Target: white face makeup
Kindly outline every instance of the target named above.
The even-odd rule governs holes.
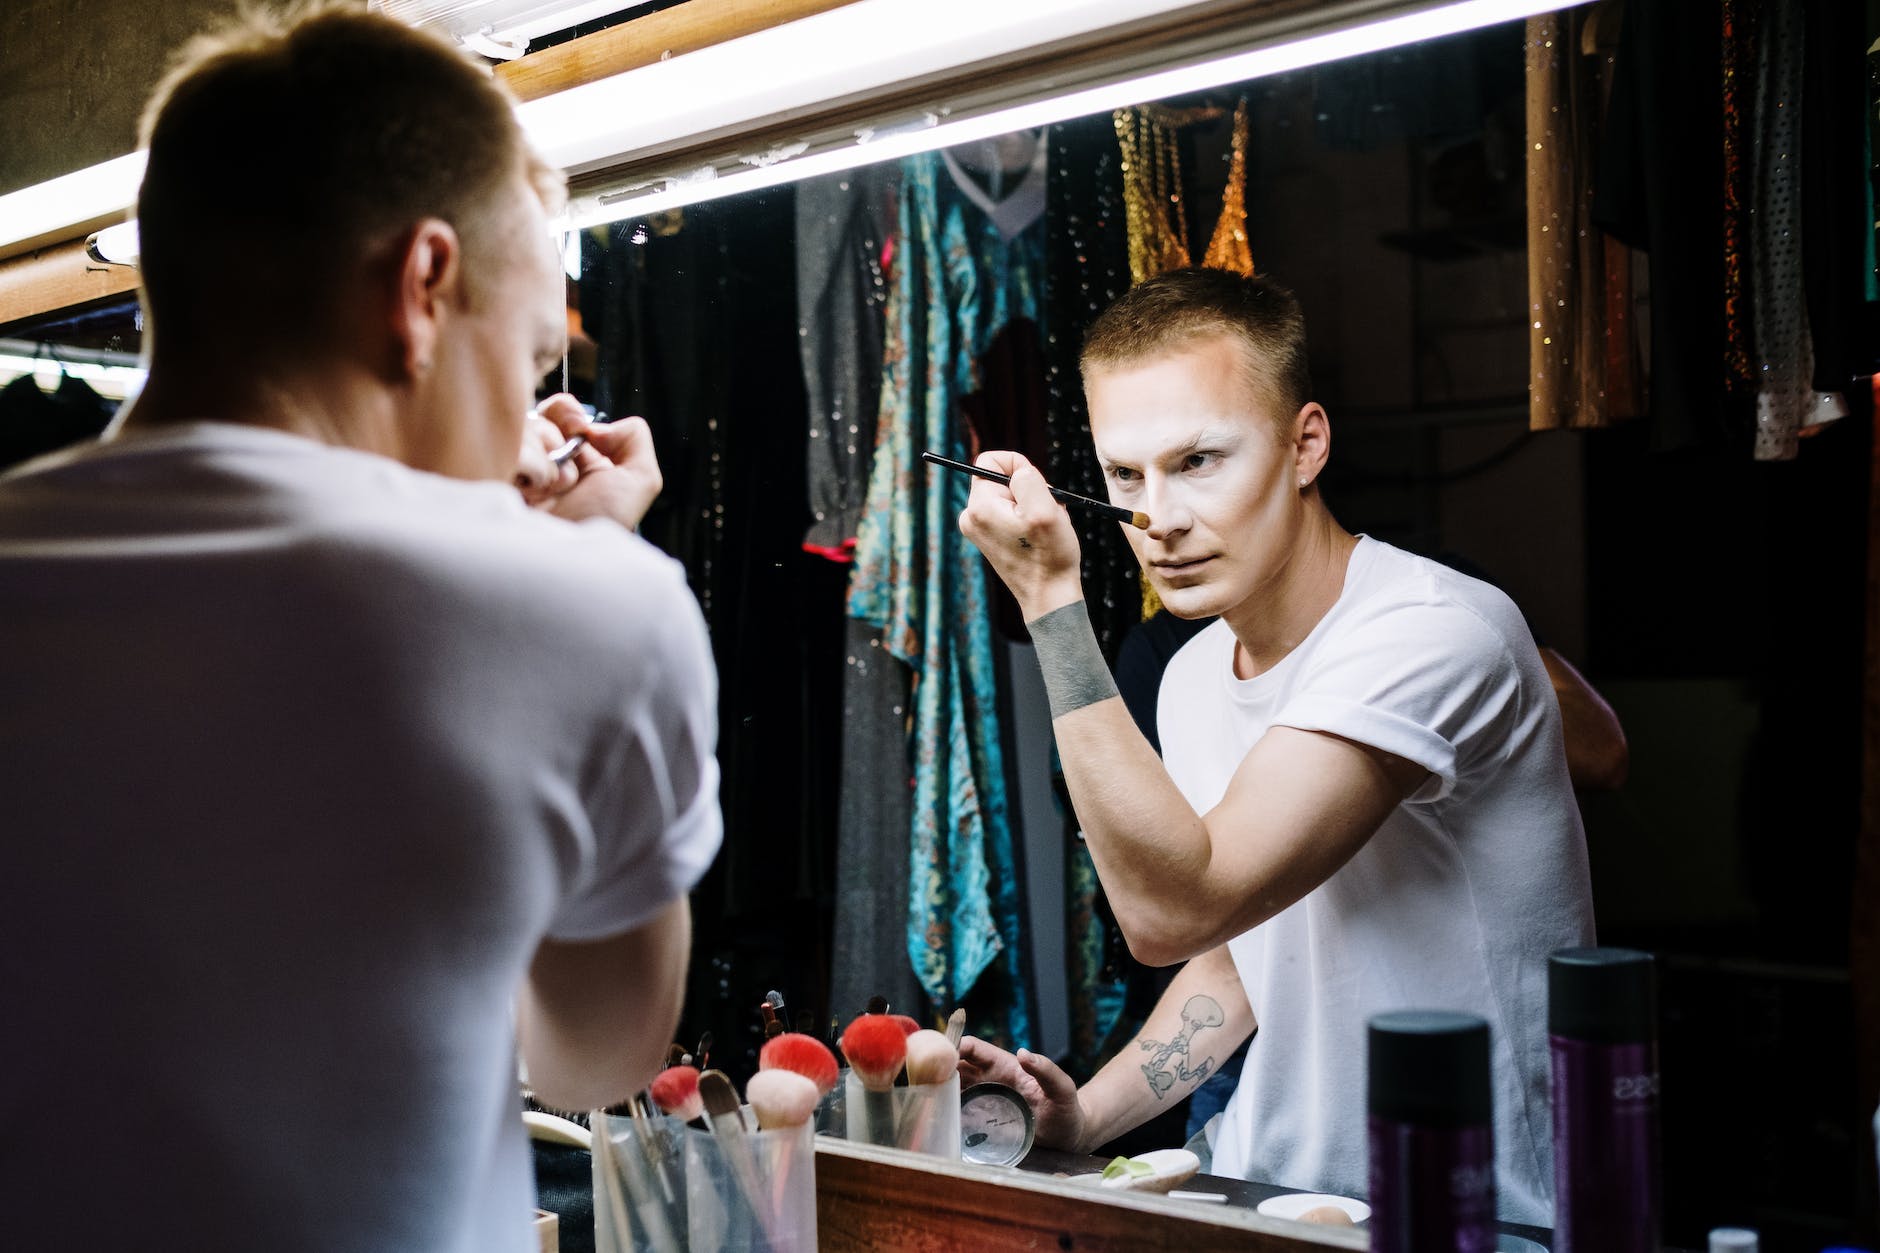
[[[1303,521],[1294,446],[1280,442],[1267,400],[1248,386],[1239,343],[1222,335],[1200,338],[1164,355],[1088,373],[1085,382],[1094,441],[1113,503],[1149,514],[1151,525],[1145,532],[1125,527],[1133,550],[1163,603],[1176,615],[1188,618],[1231,613],[1282,574]]]

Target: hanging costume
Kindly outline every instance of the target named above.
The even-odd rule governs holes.
[[[975,389],[977,363],[1000,330],[1019,318],[1038,322],[1042,297],[1043,229],[1035,220],[1009,241],[997,223],[965,193],[940,154],[925,154],[903,162],[898,251],[890,294],[885,365],[876,449],[852,568],[848,612],[882,629],[884,648],[913,668],[916,677],[911,735],[914,791],[911,823],[907,952],[923,990],[939,1006],[958,1004],[990,972],[998,973],[996,1003],[978,1005],[972,1019],[995,1041],[1031,1039],[1031,999],[998,716],[997,678],[985,566],[956,524],[969,488],[963,477],[936,473],[918,459],[923,449],[971,460],[959,403]]]

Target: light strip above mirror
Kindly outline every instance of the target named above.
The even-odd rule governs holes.
[[[952,0],[856,0],[836,8],[521,104],[517,114],[532,141],[575,178],[567,222],[584,227],[1094,113],[1448,35],[1563,7],[1559,0]],[[0,197],[0,257],[119,222],[133,205],[145,158],[138,152]]]
[[[1055,74],[1021,77],[1009,87],[954,88],[950,99],[891,112],[875,107],[866,125],[818,124],[807,116],[793,134],[789,119],[844,99],[878,100],[940,72],[1021,55],[1151,18],[1222,9],[1222,5],[1171,0],[1029,0],[955,0],[909,20],[903,0],[860,0],[852,5],[522,105],[518,112],[534,140],[575,175],[595,165],[590,153],[631,154],[597,179],[576,179],[567,217],[576,228],[637,216],[1223,85],[1242,82],[1571,7],[1577,0],[1449,0],[1445,2],[1264,5],[1292,20],[1229,28],[1211,38],[1233,49],[1193,60],[1192,41],[1161,39],[1153,49],[1116,64],[1090,58]],[[753,121],[768,121],[769,145],[749,147]],[[742,150],[733,139],[709,152],[715,131],[746,137]],[[976,31],[969,53],[958,31]],[[683,142],[703,160],[673,152]]]

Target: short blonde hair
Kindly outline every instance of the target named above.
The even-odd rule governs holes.
[[[1275,407],[1274,420],[1283,433],[1291,430],[1291,420],[1311,399],[1304,314],[1295,295],[1273,280],[1217,269],[1196,267],[1169,271],[1138,284],[1101,313],[1086,332],[1080,363],[1084,374],[1105,368],[1134,364],[1180,348],[1203,336],[1226,335],[1240,342],[1252,395],[1265,395]]]
[[[551,212],[559,209],[564,180],[529,147],[513,115],[514,100],[487,71],[441,38],[351,5],[325,0],[273,11],[252,9],[180,48],[144,111],[139,134],[149,156],[138,202],[142,280],[153,326],[200,322],[205,329],[224,327],[230,313],[259,317],[281,334],[309,334],[332,312],[331,280],[372,241],[430,216],[448,221],[463,240],[471,286],[477,261],[501,247],[495,231],[519,173],[528,179]],[[240,275],[251,299],[246,309],[230,310],[230,275]]]

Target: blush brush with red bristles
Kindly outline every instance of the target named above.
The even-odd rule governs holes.
[[[785,1032],[768,1039],[759,1051],[758,1070],[784,1069],[800,1074],[814,1082],[820,1096],[826,1096],[836,1085],[839,1075],[836,1058],[826,1045],[812,1036],[793,1032]]]
[[[851,1113],[856,1107],[854,1087],[860,1087],[863,1139],[871,1143],[893,1147],[895,1141],[895,1113],[893,1085],[907,1058],[907,1035],[894,1017],[886,1014],[865,1014],[858,1017],[843,1033],[840,1047],[851,1068],[852,1079],[848,1102]],[[851,1139],[856,1128],[852,1117],[850,1123]]]
[[[704,1111],[699,1089],[700,1070],[690,1065],[679,1065],[668,1068],[655,1077],[649,1089],[652,1101],[662,1112],[687,1122],[698,1119]]]

